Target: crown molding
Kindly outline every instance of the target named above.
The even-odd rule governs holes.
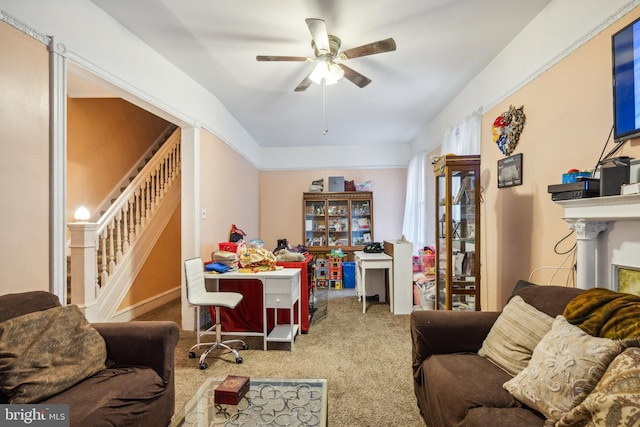
[[[0,21],[4,22],[36,40],[48,46],[50,45],[51,41],[51,37],[41,33],[31,27],[25,23],[19,20],[5,11],[0,9]]]

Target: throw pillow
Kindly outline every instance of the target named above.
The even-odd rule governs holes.
[[[553,322],[553,318],[526,303],[521,297],[516,295],[507,304],[491,329],[478,353],[479,355],[487,358],[496,365],[508,373],[514,376],[524,369],[528,364],[535,347],[545,334],[550,331]]]
[[[611,362],[623,349],[625,345],[619,341],[590,336],[577,327],[568,323],[564,317],[558,315],[553,322],[551,330],[542,339],[535,348],[528,366],[515,377],[504,384],[504,388],[514,397],[528,406],[544,414],[548,420],[556,421],[574,406],[582,402],[599,380]]]
[[[594,389],[585,399],[582,403],[572,409],[559,420],[555,427],[586,426],[602,425],[607,426],[628,426],[637,425],[640,421],[640,348],[632,347],[627,349],[614,359]]]
[[[69,388],[84,379],[105,368],[106,354],[106,344],[101,335],[91,326],[77,306],[71,305],[39,311],[16,317],[0,323],[0,389],[9,399],[9,403],[35,403]]]

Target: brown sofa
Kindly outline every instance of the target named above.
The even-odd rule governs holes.
[[[545,417],[515,400],[502,386],[513,377],[485,358],[477,354],[500,312],[438,311],[414,311],[409,318],[412,340],[412,363],[415,395],[422,416],[429,427],[471,427],[502,426],[509,427],[544,426]],[[520,281],[514,290],[527,303],[552,317],[562,314],[567,303],[582,291],[578,289],[555,286],[539,286]]]
[[[175,400],[174,369],[174,354],[179,336],[179,330],[175,322],[163,321],[147,322],[97,323],[92,325],[104,339],[106,346],[106,368],[63,391],[42,401],[30,403],[69,404],[71,426],[167,426],[174,412]],[[0,322],[60,306],[58,298],[53,294],[41,291],[0,295]],[[0,403],[8,403],[8,396],[0,393]]]

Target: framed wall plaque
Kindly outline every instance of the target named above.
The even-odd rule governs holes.
[[[498,160],[497,165],[498,187],[499,188],[521,185],[522,183],[522,163],[523,154],[520,153]]]

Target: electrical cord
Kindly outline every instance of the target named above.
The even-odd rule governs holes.
[[[559,250],[559,246],[575,232],[572,230],[557,242],[554,246],[554,252],[559,255],[567,255],[563,261],[559,264],[558,270],[553,274],[552,278],[554,277],[560,268],[570,269],[572,274],[567,276],[565,286],[568,287],[570,278],[573,278],[573,282],[575,283],[575,274],[577,266],[576,261],[576,249],[577,245],[575,243],[567,250],[563,252]],[[571,260],[570,267],[562,267],[570,258]]]
[[[603,155],[611,137],[614,129],[613,125],[608,136],[597,163],[594,169],[594,173],[598,167],[605,163],[613,157],[622,147],[628,140],[628,139],[622,141],[616,144],[607,154],[603,156]]]
[[[559,255],[564,255],[568,254],[573,251],[576,247],[576,243],[572,244],[574,245],[566,251],[561,253],[558,249],[559,245],[561,244],[567,239],[575,232],[572,230],[565,236],[558,241],[554,246],[554,253],[558,254]]]
[[[567,255],[558,266],[542,266],[535,269],[529,274],[529,281],[531,281],[535,273],[541,270],[554,270],[548,280],[547,284],[551,284],[558,273],[562,270],[569,270],[569,274],[567,274],[564,286],[568,287],[575,283],[576,263],[576,246],[575,242],[567,251],[560,251],[559,246],[575,232],[572,230],[558,241],[554,246],[554,253],[560,255]],[[566,267],[564,266],[570,259],[570,266]]]

